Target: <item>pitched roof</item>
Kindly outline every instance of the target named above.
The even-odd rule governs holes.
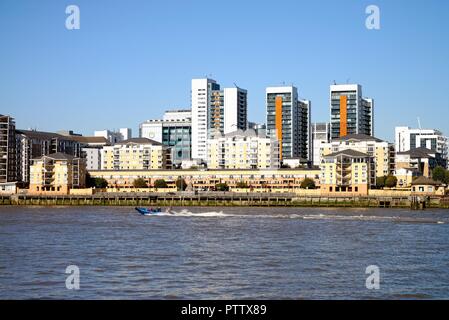
[[[145,144],[158,145],[162,145],[162,143],[146,138],[131,138],[127,140],[126,140],[116,143],[117,145],[134,144]]]
[[[399,152],[396,154],[401,155],[410,155],[410,157],[415,158],[433,158],[436,153],[436,152],[426,148],[420,147],[418,148],[410,149],[409,151]]]
[[[41,157],[33,159],[34,160],[40,160],[44,158],[49,158],[55,160],[72,160],[77,158],[71,155],[59,152],[57,153],[55,153],[41,156]]]
[[[24,135],[30,138],[45,139],[49,139],[57,137],[60,138],[65,138],[65,137],[56,133],[51,132],[47,132],[31,130],[16,130],[16,133]]]
[[[440,185],[442,184],[430,178],[424,177],[425,176],[420,176],[412,182],[412,185]]]
[[[369,155],[365,153],[360,152],[355,150],[349,149],[347,149],[345,150],[329,154],[323,157],[335,157],[339,155],[345,155],[353,157],[369,157]]]
[[[71,140],[73,140],[81,143],[92,144],[108,144],[109,142],[105,137],[101,136],[100,137],[94,136],[64,136]]]
[[[364,141],[369,141],[382,142],[384,141],[375,137],[363,134],[348,134],[348,135],[341,137],[333,139],[333,140],[338,141],[347,141],[351,140]]]

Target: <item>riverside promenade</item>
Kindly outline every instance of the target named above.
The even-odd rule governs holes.
[[[0,196],[0,205],[13,205],[64,206],[247,206],[276,207],[280,206],[289,207],[356,207],[405,208],[412,208],[415,200],[411,197],[399,196],[352,196],[299,196],[294,193],[246,193],[224,192],[170,192],[166,193],[144,192],[108,193],[104,192],[91,195],[33,195],[19,194],[8,196]],[[449,198],[432,197],[425,200],[424,208],[449,208]]]

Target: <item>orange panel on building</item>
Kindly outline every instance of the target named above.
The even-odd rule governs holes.
[[[347,96],[343,95],[341,95],[340,98],[340,137],[343,137],[347,135]]]
[[[277,96],[275,100],[275,121],[277,137],[279,141],[280,160],[281,158],[282,160],[282,104],[283,100],[281,96]]]

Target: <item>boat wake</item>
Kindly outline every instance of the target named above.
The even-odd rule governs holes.
[[[405,223],[417,223],[440,224],[446,224],[447,222],[440,219],[432,218],[406,217],[396,216],[385,216],[363,215],[364,214],[356,215],[346,215],[324,214],[243,214],[225,213],[222,211],[198,212],[192,212],[183,208],[183,210],[157,213],[151,214],[151,216],[183,217],[193,217],[216,218],[232,217],[250,219],[290,219],[313,220],[324,220],[347,221],[369,221],[382,222]]]
[[[183,217],[224,217],[233,216],[228,214],[224,214],[223,211],[218,211],[220,212],[215,211],[207,212],[202,212],[194,213],[188,210],[184,209],[180,211],[175,211],[158,213],[152,214],[155,216],[162,216]]]

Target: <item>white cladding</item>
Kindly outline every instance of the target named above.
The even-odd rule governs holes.
[[[215,80],[204,78],[206,79],[192,79],[191,86],[191,99],[192,121],[192,159],[201,159],[206,161],[207,157],[207,148],[208,126],[208,114],[209,94],[210,96],[209,87],[209,83],[216,83]]]
[[[123,141],[124,140],[127,140],[131,138],[132,138],[132,130],[129,128],[120,128],[119,131],[122,136]]]
[[[159,120],[149,120],[139,125],[141,126],[140,127],[140,134],[139,134],[141,138],[146,138],[162,143],[162,137],[163,121]]]
[[[82,148],[82,153],[83,151],[86,157],[86,169],[89,170],[100,170],[101,168],[101,148]]]
[[[400,127],[395,127],[395,152],[401,152],[408,151],[413,148],[417,148],[421,147],[425,148],[441,153],[443,158],[448,159],[448,138],[443,135],[441,131],[434,129],[414,129],[404,126]]]

